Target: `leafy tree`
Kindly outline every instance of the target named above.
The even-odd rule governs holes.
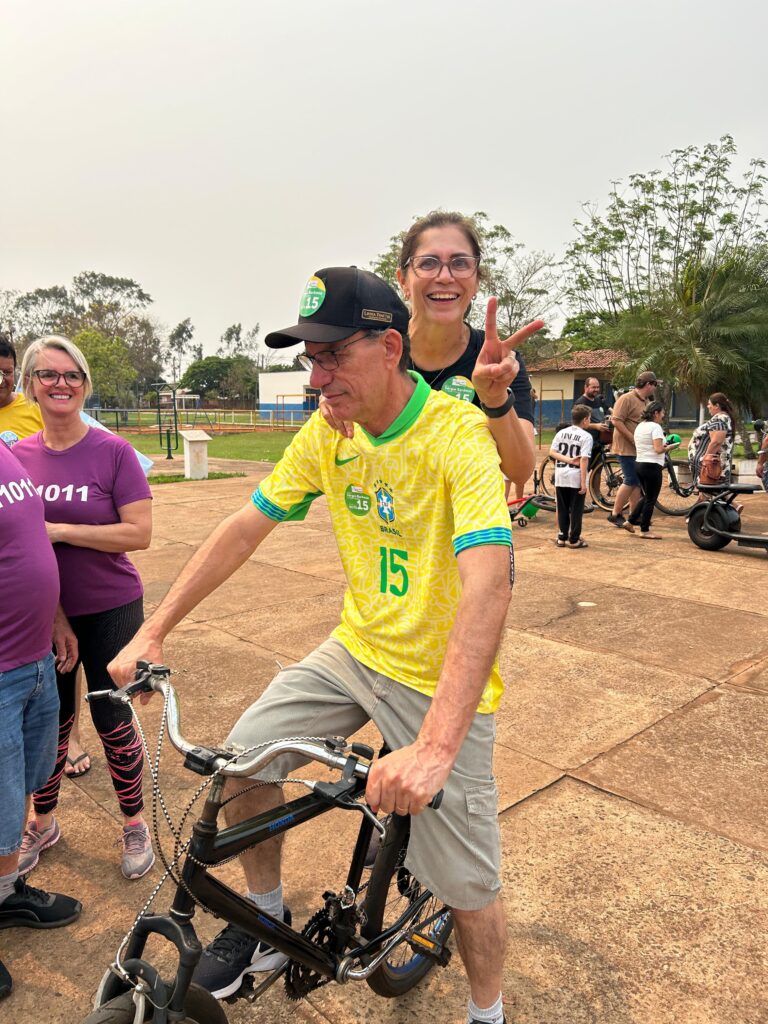
[[[636,310],[657,304],[659,293],[668,295],[685,274],[706,274],[708,267],[724,263],[732,253],[744,252],[766,241],[764,160],[753,159],[739,182],[731,178],[731,165],[737,149],[731,136],[725,135],[715,144],[674,150],[665,157],[665,169],[630,175],[626,186],[621,180],[613,183],[604,215],[593,204],[584,205],[585,218],[575,222],[577,237],[567,250],[565,260],[568,270],[570,299],[576,311],[616,320],[625,310]]]
[[[236,323],[229,326],[222,334],[217,354],[224,357],[241,355],[253,357],[256,353],[258,336],[260,328],[259,323],[243,334],[242,323]]]
[[[736,406],[754,413],[768,400],[768,277],[764,271],[766,260],[753,254],[735,253],[725,259],[709,258],[700,264],[693,262],[682,269],[679,280],[671,287],[655,292],[643,306],[622,313],[613,327],[608,330],[608,336],[630,352],[631,359],[618,378],[628,382],[637,372],[650,368],[676,389],[689,391],[701,406],[709,394],[717,390],[725,392]]]
[[[252,359],[244,355],[236,355],[229,360],[230,367],[222,383],[221,393],[233,401],[238,400],[245,402],[253,401],[256,396],[258,373],[256,366]]]
[[[210,356],[192,363],[185,371],[179,383],[181,387],[186,388],[203,397],[210,391],[220,391],[223,382],[226,378],[231,369],[231,360],[220,356]]]
[[[10,313],[10,317],[15,336],[23,348],[31,341],[44,335],[63,331],[71,313],[71,306],[67,289],[60,285],[47,288],[39,288],[18,297]]]
[[[149,317],[130,314],[121,325],[122,338],[130,354],[131,362],[137,373],[136,382],[141,391],[147,391],[150,385],[160,379],[162,373],[163,355],[162,345],[158,325]]]
[[[171,379],[175,381],[179,379],[183,362],[186,355],[190,348],[194,330],[190,318],[186,318],[175,327],[169,334],[164,352],[164,360],[169,366]]]
[[[132,279],[112,276],[87,270],[74,278],[68,294],[70,315],[74,325],[69,329],[74,333],[74,328],[84,329],[90,327],[97,329],[107,336],[115,337],[121,334],[126,320],[152,303],[152,297]]]
[[[104,406],[124,406],[132,385],[138,373],[132,364],[131,355],[124,341],[118,338],[109,338],[98,331],[90,328],[77,333],[72,340],[81,349],[89,364],[94,391]]]
[[[546,317],[554,312],[563,296],[564,290],[558,263],[552,255],[537,251],[528,251],[522,243],[515,241],[509,230],[503,225],[490,223],[486,213],[479,211],[472,215],[481,241],[482,261],[486,274],[470,313],[470,320],[475,326],[483,327],[487,298],[492,295],[498,298],[498,320],[500,333],[508,335],[533,319]],[[399,254],[406,231],[391,237],[388,247],[372,261],[371,269],[397,288],[396,274]],[[526,352],[534,347],[530,341],[526,346]]]

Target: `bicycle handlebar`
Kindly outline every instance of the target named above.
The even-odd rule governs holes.
[[[349,755],[336,752],[325,745],[303,740],[277,740],[246,761],[240,761],[241,755],[222,755],[215,764],[215,769],[222,775],[232,777],[247,777],[256,773],[284,753],[294,753],[341,771],[348,770],[352,759],[352,774],[364,781],[368,777],[370,766]],[[168,736],[173,746],[185,756],[192,755],[200,750],[199,746],[191,744],[182,736],[180,709],[176,690],[168,680],[170,668],[141,661],[137,663],[136,679],[122,689],[95,691],[86,695],[86,700],[108,699],[116,703],[131,703],[131,699],[138,694],[157,692],[167,698],[168,713],[167,718]],[[444,791],[440,790],[427,806],[437,810],[442,802]]]

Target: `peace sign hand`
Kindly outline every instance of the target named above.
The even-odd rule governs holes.
[[[485,341],[479,353],[472,376],[472,381],[481,403],[489,408],[496,408],[502,405],[506,399],[508,390],[519,371],[519,364],[515,356],[515,350],[520,347],[532,336],[544,327],[544,320],[535,320],[522,328],[505,340],[499,338],[496,319],[498,300],[492,296],[488,301],[486,312]]]

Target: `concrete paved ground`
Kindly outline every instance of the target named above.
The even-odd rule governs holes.
[[[586,551],[556,549],[552,517],[542,513],[525,529],[515,531],[518,577],[500,655],[508,688],[498,719],[497,763],[509,945],[505,983],[507,1021],[531,1024],[765,1024],[768,921],[768,605],[766,601],[766,554],[733,547],[709,555],[689,543],[683,521],[656,516],[661,542],[644,541],[609,526],[601,512],[585,518]],[[281,526],[239,573],[177,629],[165,651],[182,695],[185,734],[201,741],[218,742],[244,706],[263,690],[280,663],[298,659],[326,637],[337,620],[344,587],[326,510],[319,504],[304,523]],[[81,896],[86,910],[75,927],[51,932],[4,931],[0,953],[13,972],[17,990],[0,1008],[0,1019],[26,1024],[78,1021],[85,1016],[102,971],[161,875],[157,869],[140,882],[128,883],[119,874],[118,812],[90,723],[84,729],[95,767],[81,782],[64,782],[60,819],[64,837],[42,860],[31,881]],[[464,1020],[466,986],[457,956],[449,968],[400,1001],[382,1001],[362,985],[323,988],[302,1004],[290,1004],[278,985],[256,1008],[242,1002],[225,1008],[231,1022],[300,1020],[326,1024]],[[137,557],[151,610],[193,549],[227,513],[240,506],[268,467],[251,464],[249,478],[156,487],[154,544]],[[286,887],[296,921],[303,922],[319,905],[322,890],[341,885],[351,823],[337,813],[288,834]],[[167,748],[161,784],[171,810],[179,813],[198,784]],[[748,498],[744,522],[768,530],[768,498]],[[159,708],[156,701],[140,713],[154,751]],[[218,923],[201,914],[198,931],[207,940]],[[237,867],[222,868],[223,877],[238,885]],[[164,887],[157,907],[166,908],[171,892]]]

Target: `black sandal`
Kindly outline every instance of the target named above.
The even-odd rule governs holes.
[[[574,543],[569,542],[568,547],[577,549],[580,548],[585,548],[589,547],[588,543],[581,539],[578,542]]]

